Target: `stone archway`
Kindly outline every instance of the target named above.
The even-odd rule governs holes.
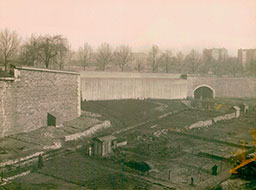
[[[198,86],[198,87],[194,89],[193,93],[193,97],[196,99],[205,99],[214,98],[215,96],[215,90],[211,87],[207,85],[202,85]]]

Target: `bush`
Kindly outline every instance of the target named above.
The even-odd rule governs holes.
[[[131,168],[138,170],[142,172],[146,172],[150,170],[150,166],[146,163],[144,162],[140,162],[130,161],[124,164]]]

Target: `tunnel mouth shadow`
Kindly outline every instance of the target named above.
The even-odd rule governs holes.
[[[197,99],[210,99],[214,98],[214,91],[210,88],[206,86],[202,86],[197,88],[194,90],[194,98]]]

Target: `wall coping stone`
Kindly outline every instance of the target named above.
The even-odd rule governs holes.
[[[67,74],[80,75],[80,73],[71,71],[56,70],[41,68],[29,67],[25,67],[24,66],[20,67],[15,67],[16,69],[21,70],[37,71],[40,72],[47,72],[58,73]]]
[[[216,75],[210,75],[204,74],[206,75],[194,74],[187,74],[187,78],[193,79],[194,78],[202,78],[217,79],[239,79],[237,80],[244,79],[256,79],[256,77],[252,76],[234,76],[224,75],[220,76]]]
[[[83,78],[103,78],[110,79],[115,78],[120,79],[124,78],[127,79],[131,78],[147,79],[165,79],[181,81],[187,81],[184,79],[180,78],[180,74],[175,74],[157,73],[144,73],[126,72],[116,72],[98,71],[80,71],[80,77]]]

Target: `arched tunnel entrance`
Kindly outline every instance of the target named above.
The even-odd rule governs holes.
[[[200,86],[195,89],[193,94],[195,99],[205,99],[214,98],[215,94],[214,90],[210,87],[206,86]]]

